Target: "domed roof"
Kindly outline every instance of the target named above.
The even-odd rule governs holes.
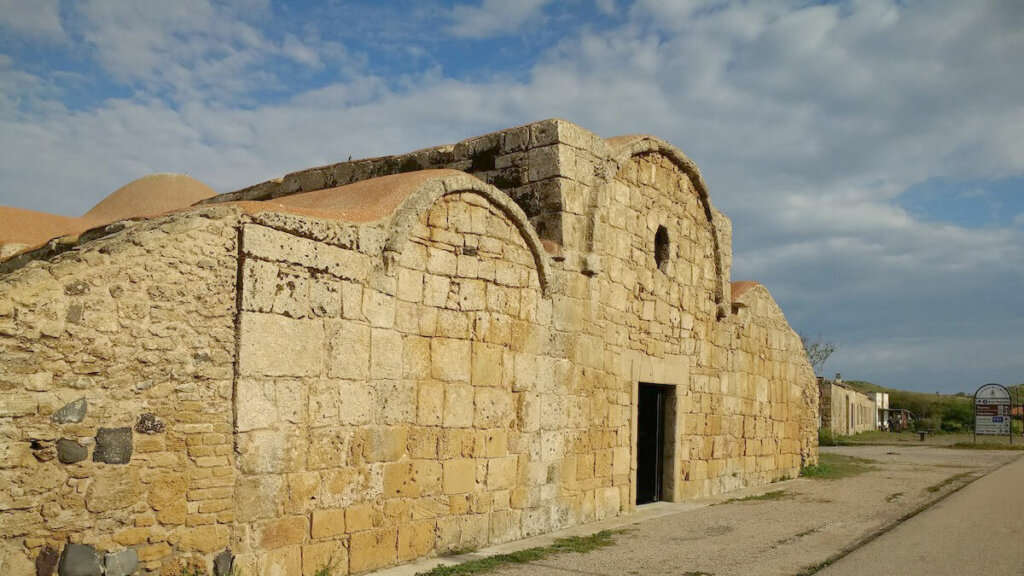
[[[743,297],[747,292],[756,287],[762,285],[758,282],[754,281],[736,281],[731,283],[731,294],[734,301]]]
[[[15,244],[30,246],[42,244],[53,238],[71,234],[77,234],[86,230],[89,226],[79,218],[72,218],[41,212],[5,206],[0,206],[0,245]]]
[[[215,196],[216,192],[205,184],[185,174],[159,173],[145,176],[129,183],[109,195],[87,212],[82,218],[100,224],[110,223],[121,220],[159,214],[188,207],[200,201]]]
[[[109,195],[81,217],[75,218],[16,208],[0,206],[0,247],[7,246],[6,252],[13,253],[44,244],[51,239],[63,236],[76,235],[90,229],[123,220],[153,216],[187,208],[198,202],[217,195],[215,191],[201,182],[184,174],[162,173],[145,176],[127,184]]]

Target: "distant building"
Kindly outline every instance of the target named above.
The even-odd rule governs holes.
[[[839,435],[849,435],[881,428],[883,404],[885,410],[888,410],[888,394],[876,393],[869,395],[859,392],[843,384],[840,374],[836,374],[835,380],[819,379],[819,384],[820,428]]]
[[[889,406],[889,394],[882,392],[875,392],[868,395],[873,397],[875,402],[875,429],[880,430],[889,430],[888,418]]]

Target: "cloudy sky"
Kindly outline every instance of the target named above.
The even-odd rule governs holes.
[[[352,158],[405,152],[540,119],[559,116],[606,136],[646,131],[678,145],[701,166],[715,203],[735,221],[735,279],[757,279],[769,287],[798,332],[823,335],[840,345],[825,371],[890,386],[928,391],[971,391],[982,382],[1024,383],[1024,4],[1018,0],[809,2],[656,0],[279,1],[275,0],[0,0],[0,204],[77,216],[124,183],[151,172],[186,172],[224,192],[302,168]]]

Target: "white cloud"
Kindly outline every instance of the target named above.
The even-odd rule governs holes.
[[[272,65],[281,57],[309,68],[321,68],[324,59],[344,59],[344,48],[335,43],[324,43],[315,38],[303,40],[291,33],[279,33],[275,26],[262,31],[256,24],[269,18],[269,4],[263,0],[235,0],[231,2],[215,3],[210,0],[185,0],[153,3],[146,0],[87,0],[76,6],[86,25],[83,33],[86,43],[94,50],[96,60],[111,77],[122,83],[140,86],[145,93],[163,94],[177,102],[196,100],[231,100],[253,90],[277,85],[280,78]]]
[[[0,0],[0,26],[21,35],[55,41],[61,41],[65,39],[65,32],[61,22],[59,10],[59,0]]]
[[[551,0],[483,0],[479,7],[461,4],[454,7],[451,14],[453,22],[448,31],[456,37],[477,38],[514,34],[523,26],[541,16],[544,7]]]

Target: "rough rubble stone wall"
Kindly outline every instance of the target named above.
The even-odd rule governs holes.
[[[232,209],[218,208],[150,221],[90,243],[47,262],[35,262],[0,277],[0,487],[0,565],[7,561],[5,574],[36,574],[35,560],[42,555],[40,575],[55,562],[67,542],[88,545],[98,554],[114,554],[113,561],[154,568],[176,557],[209,553],[225,548],[234,514],[231,402],[233,372],[236,253]],[[94,552],[79,548],[86,558]]]
[[[821,427],[835,434],[844,435],[850,435],[875,429],[875,424],[877,409],[874,398],[824,379],[819,385],[821,404]]]

